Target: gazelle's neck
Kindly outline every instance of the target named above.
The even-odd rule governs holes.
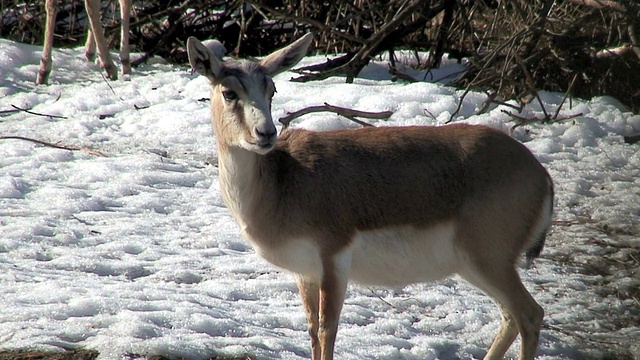
[[[261,179],[261,165],[264,161],[264,156],[242,148],[233,146],[229,147],[223,146],[218,146],[219,177],[221,190],[223,198],[233,215],[240,225],[242,230],[246,230],[247,224],[247,220],[254,214],[258,207],[264,200],[265,193],[263,179]]]

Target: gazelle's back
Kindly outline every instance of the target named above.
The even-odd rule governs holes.
[[[397,225],[411,225],[423,227],[461,214],[466,203],[481,199],[491,199],[494,193],[510,193],[509,187],[515,187],[511,195],[530,201],[541,201],[527,198],[527,189],[537,192],[548,185],[548,175],[532,154],[521,144],[501,132],[483,126],[452,125],[440,127],[369,128],[321,132],[312,132],[301,130],[289,130],[282,135],[276,148],[267,155],[270,165],[277,168],[277,178],[263,181],[273,181],[279,200],[298,211],[291,211],[290,216],[312,217],[318,224],[330,223],[365,230]],[[290,198],[289,194],[296,194],[295,198]],[[317,214],[313,218],[308,211]]]

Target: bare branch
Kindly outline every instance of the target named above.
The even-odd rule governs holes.
[[[335,106],[325,103],[321,106],[313,106],[289,113],[285,116],[280,118],[278,121],[283,124],[283,128],[287,128],[292,120],[294,119],[310,113],[321,112],[333,112],[357,123],[363,126],[374,126],[368,123],[360,121],[356,117],[375,119],[388,119],[393,113],[392,111],[374,112],[368,112]]]

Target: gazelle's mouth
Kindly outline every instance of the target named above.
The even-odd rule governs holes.
[[[264,133],[256,129],[253,136],[246,141],[259,150],[253,150],[260,153],[265,153],[271,150],[275,145],[277,141],[277,133],[274,128],[274,132],[266,132]]]
[[[265,154],[272,150],[275,146],[276,142],[274,138],[273,140],[259,141],[246,141],[250,148],[248,150],[261,154]]]

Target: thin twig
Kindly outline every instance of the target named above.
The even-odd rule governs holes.
[[[11,114],[19,112],[20,110],[12,109],[14,110],[0,110],[0,115]]]
[[[568,88],[562,101],[556,110],[556,111],[551,119],[556,120],[563,105],[566,100],[570,95],[578,75],[577,73],[576,73],[570,83]]]
[[[547,122],[551,120],[547,112],[543,102],[539,95],[539,93],[536,88],[535,81],[533,77],[527,68],[525,63],[521,56],[516,52],[514,54],[517,62],[525,76],[526,82],[529,86],[531,92],[535,97],[538,101],[544,114],[544,118],[543,122]]]
[[[118,95],[116,93],[112,86],[110,84],[108,80],[102,72],[101,74],[105,82],[108,86],[113,94],[118,97],[121,101],[124,101],[124,99]]]
[[[510,128],[509,132],[512,136],[516,128],[521,127],[519,126],[527,125],[538,122],[543,123],[557,122],[569,120],[578,117],[583,116],[583,113],[579,113],[572,115],[566,117],[558,118],[552,120],[546,115],[542,118],[535,117],[529,118],[522,117],[512,113],[505,110],[500,111],[506,114],[513,118],[517,123]]]
[[[63,119],[67,119],[67,117],[63,116],[59,116],[34,112],[17,106],[12,104],[11,106],[19,111],[22,111],[32,115],[43,116],[51,118]]]
[[[483,114],[488,110],[490,106],[494,101],[497,98],[498,94],[497,92],[492,92],[486,91],[485,93],[487,94],[487,98],[483,103],[482,108],[477,111],[475,115]]]
[[[424,111],[424,112],[434,120],[437,120],[436,116],[432,113],[426,108],[422,110]]]
[[[65,145],[60,145],[40,140],[19,136],[0,136],[0,140],[9,139],[18,140],[22,140],[30,142],[48,147],[72,151],[82,151],[92,155],[103,157],[107,157],[108,156],[96,150],[91,149],[86,147],[80,147]]]
[[[458,102],[456,109],[450,116],[448,120],[444,123],[447,124],[448,124],[452,122],[454,118],[459,112],[462,107],[462,105],[463,101],[466,96],[471,90],[469,84],[465,90],[462,95]]]
[[[583,340],[592,342],[596,342],[604,344],[616,344],[618,343],[606,340],[599,339],[578,333],[577,331],[570,331],[550,324],[544,323],[542,327],[552,331],[554,331],[576,338]]]
[[[397,309],[399,308],[386,300],[380,295],[375,292],[373,288],[368,288],[371,292],[372,295],[376,297],[391,308]]]
[[[325,105],[308,107],[294,112],[289,113],[285,116],[280,118],[278,121],[283,124],[283,128],[287,128],[292,120],[299,117],[310,113],[321,112],[332,112],[347,118],[363,126],[374,126],[365,122],[355,119],[355,117],[358,117],[374,119],[388,119],[393,113],[392,111],[374,112],[368,112],[335,106],[325,103],[323,104]]]

